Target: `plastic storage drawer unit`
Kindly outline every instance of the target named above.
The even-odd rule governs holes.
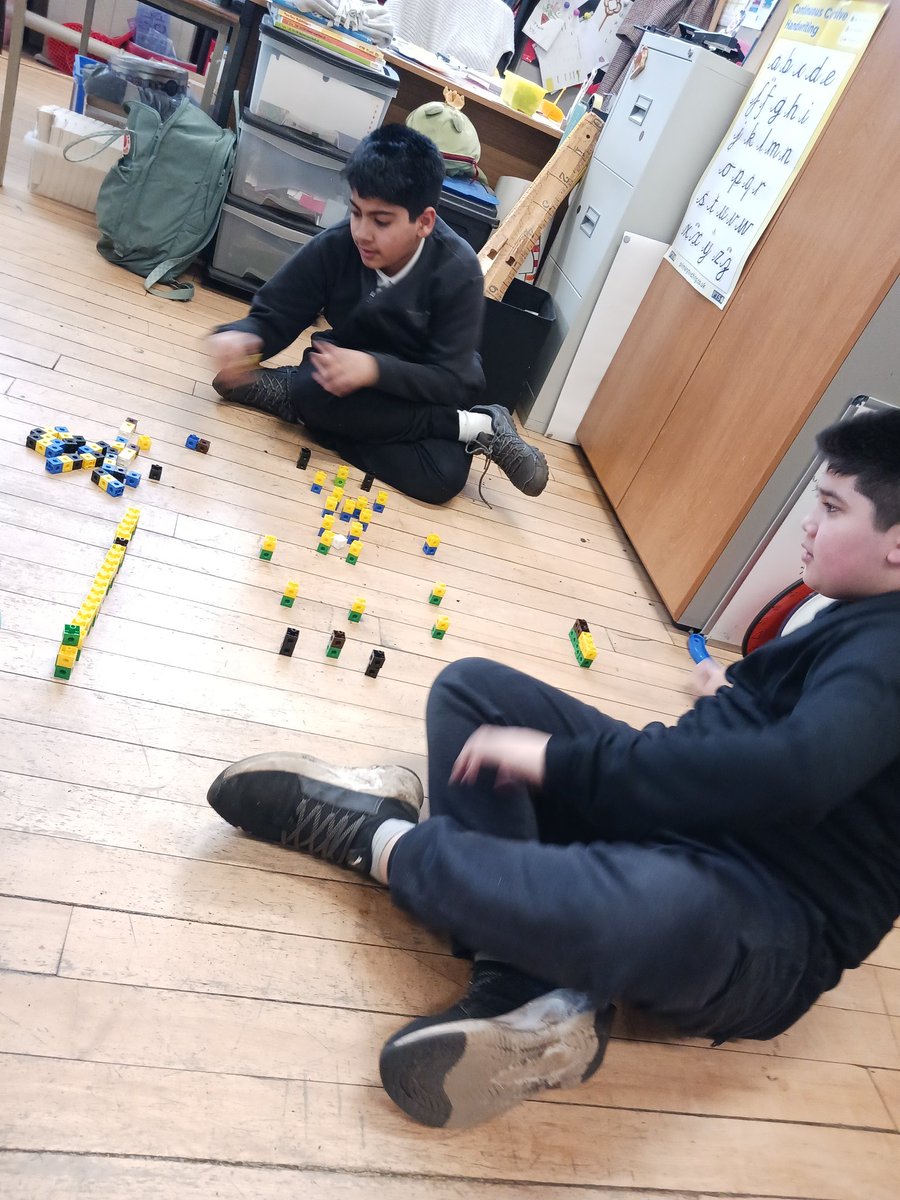
[[[340,175],[348,156],[333,147],[309,136],[290,131],[247,113],[242,118],[232,185],[232,193],[247,201],[304,217],[323,228],[338,223],[349,214],[349,189]]]
[[[387,109],[399,86],[398,75],[388,66],[375,70],[338,57],[275,28],[267,15],[261,24],[259,54],[252,87],[250,112],[269,121],[314,135],[344,151],[352,151],[362,138],[382,124]]]
[[[308,243],[317,232],[317,228],[308,222],[282,214],[276,216],[272,212],[229,195],[224,204],[209,274],[245,291],[254,291],[271,277],[299,248]]]

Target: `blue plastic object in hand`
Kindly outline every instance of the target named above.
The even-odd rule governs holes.
[[[697,663],[711,657],[706,647],[706,639],[701,633],[694,633],[689,636],[687,645],[689,653],[693,661]]]

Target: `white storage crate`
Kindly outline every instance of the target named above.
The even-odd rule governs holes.
[[[309,242],[318,230],[310,223],[265,209],[229,195],[223,206],[210,272],[214,277],[245,290],[254,291],[265,282],[302,246]]]
[[[232,193],[249,202],[278,209],[308,219],[323,228],[336,224],[347,216],[349,211],[349,189],[340,175],[348,156],[328,144],[270,123],[246,112],[242,118],[232,185]]]
[[[29,176],[29,189],[38,194],[94,213],[100,187],[108,171],[117,163],[123,152],[123,139],[120,131],[103,123],[62,108],[47,107],[39,111],[37,127],[24,138],[31,153]],[[118,134],[115,141],[108,145],[103,137],[75,143],[88,134]],[[70,158],[64,157],[67,147]]]
[[[362,138],[382,124],[387,109],[399,86],[398,75],[387,64],[377,71],[341,58],[274,28],[267,15],[261,23],[259,53],[252,88],[250,112],[271,122],[312,134],[345,151],[352,151]]]

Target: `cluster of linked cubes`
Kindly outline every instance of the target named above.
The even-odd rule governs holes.
[[[132,441],[138,423],[133,418],[126,418],[112,442],[89,440],[81,434],[74,434],[66,427],[58,426],[50,428],[34,427],[26,437],[26,446],[45,458],[45,470],[51,474],[62,474],[78,470],[90,470],[92,482],[112,496],[122,496],[125,487],[137,488],[141,480],[141,474],[133,465],[139,453],[151,449],[152,441],[147,435],[141,435]]]

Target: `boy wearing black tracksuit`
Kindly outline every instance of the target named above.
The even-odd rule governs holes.
[[[805,626],[756,650],[727,670],[706,667],[706,693],[673,727],[632,728],[536,680],[491,662],[468,659],[444,670],[427,702],[430,818],[416,823],[422,790],[402,768],[338,769],[297,754],[261,755],[228,768],[212,785],[208,800],[232,825],[373,876],[389,886],[395,903],[476,957],[470,989],[455,1007],[401,1028],[381,1050],[381,1078],[394,1101],[419,1123],[457,1128],[485,1120],[545,1088],[571,1086],[593,1074],[602,1060],[614,1001],[664,1016],[681,1032],[721,1039],[776,1037],[874,950],[900,914],[900,412],[891,410],[842,422],[818,436],[824,462],[814,509],[804,523],[801,557],[806,584],[835,601]]]
[[[320,233],[294,255],[255,295],[248,317],[219,328],[209,340],[219,370],[213,385],[223,398],[299,422],[344,459],[415,498],[431,503],[445,503],[464,487],[473,455],[486,455],[528,496],[541,493],[549,476],[543,455],[520,438],[507,412],[497,405],[478,405],[485,383],[479,353],[484,312],[483,277],[475,252],[436,215],[444,164],[433,142],[405,126],[390,125],[367,136],[352,155],[344,172],[351,189],[351,218]],[[250,372],[251,361],[272,358],[323,314],[331,329],[313,336],[313,344],[298,366]]]

